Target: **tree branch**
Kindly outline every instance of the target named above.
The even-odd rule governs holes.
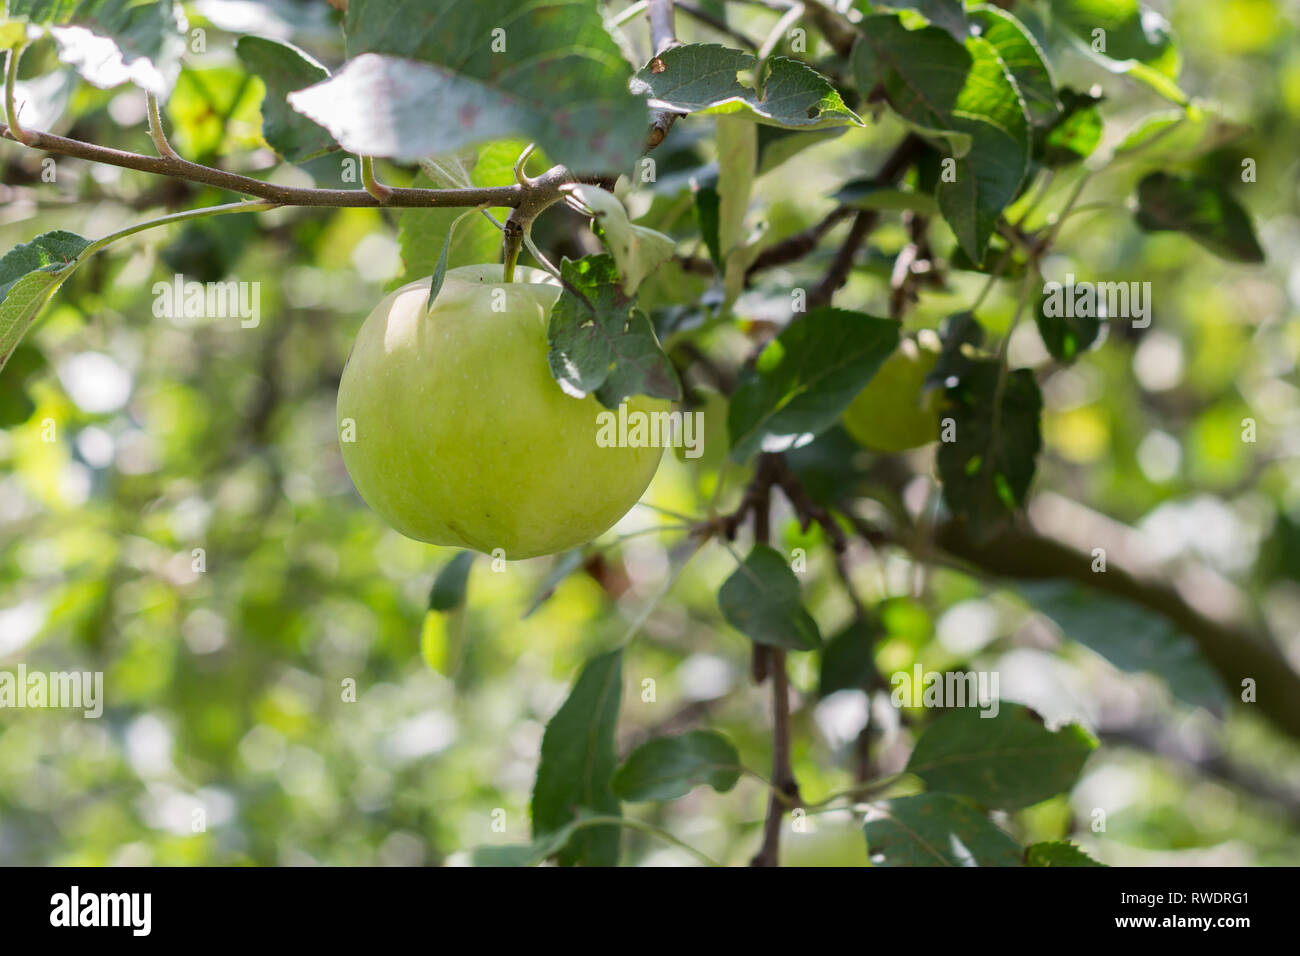
[[[1239,701],[1244,679],[1255,681],[1256,707],[1281,730],[1300,739],[1300,676],[1268,638],[1263,626],[1254,618],[1249,601],[1229,582],[1203,566],[1189,565],[1175,571],[1153,559],[1139,533],[1077,503],[1044,491],[1030,503],[1028,527],[1009,529],[985,544],[975,542],[961,522],[947,521],[935,527],[935,543],[946,552],[999,577],[1026,579],[1062,578],[1073,580],[1098,591],[1128,599],[1165,617],[1196,641],[1201,653],[1224,681],[1230,700]],[[1093,550],[1105,549],[1106,572],[1093,572]]]
[[[673,0],[649,0],[647,14],[650,26],[651,43],[655,60],[665,51],[678,44],[675,33]],[[651,129],[648,135],[645,148],[647,152],[653,149],[663,141],[679,114],[669,110],[656,110],[651,112]]]
[[[154,157],[66,138],[48,133],[23,130],[33,147],[51,153],[145,172],[223,189],[287,206],[352,207],[422,207],[439,208],[486,206],[514,208],[532,202],[560,199],[559,186],[569,182],[598,183],[605,181],[603,177],[575,176],[562,167],[555,167],[530,186],[519,185],[458,189],[433,189],[386,187],[392,195],[383,203],[363,189],[328,189],[279,185],[172,157]],[[0,137],[22,143],[7,124],[0,123]],[[541,192],[554,191],[553,198]]]

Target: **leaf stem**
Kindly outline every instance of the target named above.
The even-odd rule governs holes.
[[[5,105],[8,128],[13,138],[25,146],[34,146],[40,135],[24,130],[19,124],[15,93],[19,60],[24,47],[20,44],[12,48],[8,51],[5,81]]]
[[[379,182],[375,175],[373,157],[364,155],[361,159],[361,168],[362,180],[365,190],[381,204],[387,205],[391,201],[394,191],[389,187]]]
[[[609,815],[583,816],[572,824],[573,831],[593,826],[604,826],[615,825],[643,832],[656,837],[685,851],[708,866],[720,868],[724,865],[683,841],[665,829],[637,819]]]
[[[177,154],[168,141],[163,128],[158,101],[154,94],[146,91],[146,98],[149,133],[160,156],[167,158],[179,160],[181,157]]]

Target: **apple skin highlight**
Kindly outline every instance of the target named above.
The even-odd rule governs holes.
[[[364,321],[340,382],[336,411],[340,436],[353,436],[340,442],[344,463],[361,497],[397,531],[416,540],[490,553],[499,548],[510,561],[562,551],[594,539],[614,525],[640,498],[656,472],[663,449],[654,447],[600,447],[596,440],[599,401],[567,395],[550,374],[547,361],[547,321],[562,288],[543,271],[518,266],[513,283],[504,283],[502,265],[465,266],[448,271],[432,309],[426,312],[430,278],[408,284],[388,295]],[[668,401],[637,395],[626,400],[630,411],[668,411]]]

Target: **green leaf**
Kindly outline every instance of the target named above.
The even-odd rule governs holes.
[[[1103,124],[1097,105],[1104,98],[1090,93],[1079,93],[1067,86],[1060,90],[1062,108],[1055,121],[1048,128],[1040,128],[1035,131],[1034,156],[1041,162],[1049,166],[1065,166],[1090,156],[1102,140]]]
[[[859,25],[861,35],[852,52],[852,67],[859,89],[866,92],[881,84],[892,109],[913,127],[924,133],[937,134],[948,140],[952,155],[958,157],[968,152],[971,145],[968,135],[955,129],[952,114],[971,67],[971,56],[966,47],[949,33],[937,27],[908,30],[895,15],[867,16]]]
[[[614,739],[622,692],[622,649],[592,658],[584,667],[566,701],[545,728],[531,806],[535,842],[564,829],[582,809],[601,815],[621,816],[620,805],[610,786],[616,763]],[[558,856],[562,865],[614,866],[618,862],[621,833],[617,826],[597,826],[575,833]]]
[[[502,232],[482,214],[471,217],[452,232],[451,227],[463,211],[457,208],[411,208],[402,210],[399,216],[399,244],[405,267],[403,281],[408,282],[432,274],[435,270],[440,252],[449,235],[447,268],[479,264],[501,258]],[[503,140],[457,154],[421,161],[422,172],[411,185],[422,188],[463,188],[507,185],[514,182],[513,164],[527,143],[515,140]]]
[[[719,242],[720,212],[720,198],[717,188],[711,185],[704,185],[695,190],[693,207],[698,227],[711,259],[720,272],[724,264]]]
[[[29,345],[20,345],[13,353],[5,368],[5,372],[0,378],[0,428],[9,428],[27,421],[38,407],[28,392],[28,382],[48,365],[41,351]]]
[[[186,21],[180,4],[166,0],[9,0],[8,13],[12,19],[24,18],[35,24],[48,25],[59,48],[59,59],[73,66],[89,83],[105,89],[130,81],[164,100],[168,97],[180,73],[180,59],[186,51],[184,32]]]
[[[842,690],[866,690],[879,676],[874,660],[875,644],[884,631],[873,622],[856,620],[846,628],[828,640],[822,650],[819,677],[818,696],[825,697]]]
[[[689,732],[678,736],[655,738],[637,748],[615,774],[613,780],[613,791],[622,800],[631,802],[672,800],[684,796],[696,785],[706,784],[722,794],[735,786],[742,770],[739,755],[731,742],[719,732],[702,730]]]
[[[651,107],[679,112],[734,115],[766,124],[788,128],[813,129],[846,125],[864,125],[857,115],[847,107],[828,79],[798,60],[773,55],[765,61],[754,89],[740,84],[736,73],[756,67],[756,56],[717,44],[682,44],[664,51],[638,72],[633,81],[633,92],[648,96]]]
[[[781,451],[801,445],[834,424],[899,343],[899,324],[895,321],[831,307],[819,307],[793,321],[764,349],[754,367],[747,371],[728,408],[728,427],[733,459],[743,462],[758,451]]]
[[[1014,80],[1023,98],[1030,121],[1035,125],[1049,125],[1055,120],[1062,107],[1057,95],[1053,75],[1042,50],[1035,39],[1018,19],[1006,11],[992,5],[981,5],[972,8],[969,13],[971,20],[979,29],[979,35],[993,46],[1006,69]]]
[[[1040,425],[1042,398],[1031,369],[1019,369],[1007,372],[998,402],[1000,364],[997,360],[972,360],[956,387],[948,391],[949,403],[941,420],[941,438],[946,429],[945,418],[952,417],[955,427],[955,441],[941,441],[936,458],[948,507],[967,521],[976,540],[986,540],[1023,504],[1035,470],[1035,459],[1041,446]]]
[[[855,7],[864,14],[870,14],[879,10],[912,11],[919,14],[932,25],[943,29],[960,42],[964,39],[969,31],[969,26],[961,0],[884,0],[880,2],[873,0],[857,0]]]
[[[995,716],[987,716],[993,711],[972,707],[955,708],[928,725],[915,746],[906,769],[923,780],[928,790],[957,794],[986,807],[1012,810],[1026,807],[1068,790],[1074,783],[1087,758],[1096,745],[1095,739],[1079,725],[1070,724],[1054,732],[1047,729],[1038,715],[1022,705],[1002,701]]]
[[[758,127],[735,116],[720,116],[717,121],[718,177],[716,187],[719,196],[718,217],[718,247],[721,254],[720,270],[723,276],[724,308],[728,310],[743,291],[747,271],[759,251],[757,243],[752,244],[746,221],[757,170]]]
[[[605,254],[561,262],[561,275],[565,288],[550,315],[548,330],[548,360],[553,376],[571,392],[592,393],[607,407],[615,407],[624,396],[642,394],[677,400],[682,395],[675,371],[658,342],[648,319],[640,311],[633,311],[631,300],[620,290],[614,257]]]
[[[424,0],[351,0],[346,16],[349,61],[335,77],[290,95],[291,106],[328,128],[344,147],[353,152],[409,159],[458,151],[464,147],[514,135],[538,143],[553,160],[580,171],[630,171],[645,139],[649,121],[645,104],[627,89],[631,70],[605,24],[596,3],[519,3],[515,0],[442,0],[432,7]]]
[[[263,121],[262,134],[269,147],[290,163],[299,163],[328,152],[337,146],[325,129],[291,109],[286,99],[287,94],[327,78],[328,70],[309,55],[290,44],[255,36],[242,36],[236,43],[236,54],[247,69],[263,81],[266,91],[261,107]]]
[[[464,603],[468,578],[475,555],[472,551],[462,551],[447,562],[434,581],[428,600],[428,609],[434,611],[448,611],[460,606]]]
[[[985,40],[971,36],[965,43],[971,57],[971,69],[951,116],[954,128],[971,136],[971,151],[956,161],[955,182],[940,181],[935,191],[941,210],[966,254],[977,262],[982,256],[1003,209],[1015,198],[1029,166],[1030,142],[1024,103],[1008,77],[994,48]]]
[[[583,566],[585,559],[585,554],[582,548],[576,548],[562,555],[554,564],[522,616],[526,618],[530,616],[553,595],[554,591],[563,580]]]
[[[1031,867],[1101,867],[1106,866],[1094,860],[1075,845],[1067,841],[1042,842],[1031,845],[1025,850],[1025,865]]]
[[[1067,308],[1067,303],[1073,302],[1075,295],[1074,286],[1047,282],[1044,293],[1040,296],[1035,314],[1035,321],[1043,342],[1052,357],[1065,364],[1072,363],[1095,343],[1102,327],[1104,316],[1095,315],[1087,316],[1078,315],[1076,308]]]
[[[821,645],[821,637],[816,622],[802,605],[799,582],[794,572],[778,552],[766,545],[758,544],[740,566],[724,582],[718,594],[719,607],[726,621],[756,643],[793,650],[813,650]]]
[[[868,90],[881,83],[892,108],[913,126],[926,134],[942,134],[955,161],[952,180],[941,176],[935,191],[939,206],[967,256],[979,262],[1003,208],[1014,199],[1028,169],[1030,140],[1026,106],[993,45],[981,37],[967,37],[962,44],[937,26],[908,31],[894,16],[870,16],[859,25],[863,35],[854,48],[853,67],[860,89]]]
[[[1146,84],[1162,96],[1183,105],[1188,99],[1176,83],[1181,67],[1181,58],[1167,22],[1152,10],[1137,0],[1051,0],[1053,23],[1062,26],[1078,48],[1095,62],[1112,73],[1125,73]]]
[[[652,229],[632,224],[622,203],[611,193],[592,185],[577,184],[568,188],[593,214],[601,239],[612,255],[622,280],[622,286],[627,295],[634,295],[644,278],[673,256],[676,244],[672,238]]]
[[[965,800],[945,793],[929,793],[872,804],[863,827],[870,859],[875,866],[1022,866],[1022,849],[1014,840]]]
[[[1202,706],[1215,713],[1223,713],[1227,699],[1226,691],[1216,673],[1203,658],[1195,641],[1164,616],[1122,598],[1106,595],[1070,582],[1054,580],[1020,582],[1016,587],[1037,610],[1055,622],[1065,636],[1086,646],[1126,673],[1152,673],[1163,678],[1175,696],[1193,706]]]
[[[0,259],[0,370],[2,370],[40,311],[59,286],[80,264],[80,257],[90,244],[88,240],[69,232],[53,231],[38,236],[28,243],[18,245]]]
[[[1177,177],[1164,173],[1151,173],[1138,184],[1137,224],[1144,231],[1180,231],[1219,257],[1227,260],[1248,263],[1262,263],[1266,257],[1256,238],[1248,214],[1223,187],[1208,181]]]

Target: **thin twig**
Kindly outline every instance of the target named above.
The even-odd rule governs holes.
[[[167,139],[162,123],[159,106],[156,96],[152,93],[145,92],[149,131],[151,138],[160,156],[176,160],[181,158],[171,146]]]
[[[362,189],[325,189],[279,185],[181,159],[149,156],[84,142],[44,132],[20,131],[35,145],[46,152],[164,176],[223,189],[286,206],[353,207],[376,207],[380,206],[445,208],[482,206],[516,208],[522,205],[560,198],[559,186],[574,182],[598,184],[607,182],[607,177],[574,175],[559,165],[536,179],[535,190],[518,185],[448,189],[389,187],[393,196],[384,204]],[[8,124],[0,123],[0,136],[20,143],[24,140]]]
[[[650,26],[651,45],[654,55],[652,66],[665,51],[677,45],[674,23],[674,0],[649,0],[647,14]],[[668,110],[653,110],[651,116],[651,128],[646,141],[645,151],[649,152],[664,140],[679,114]]]

